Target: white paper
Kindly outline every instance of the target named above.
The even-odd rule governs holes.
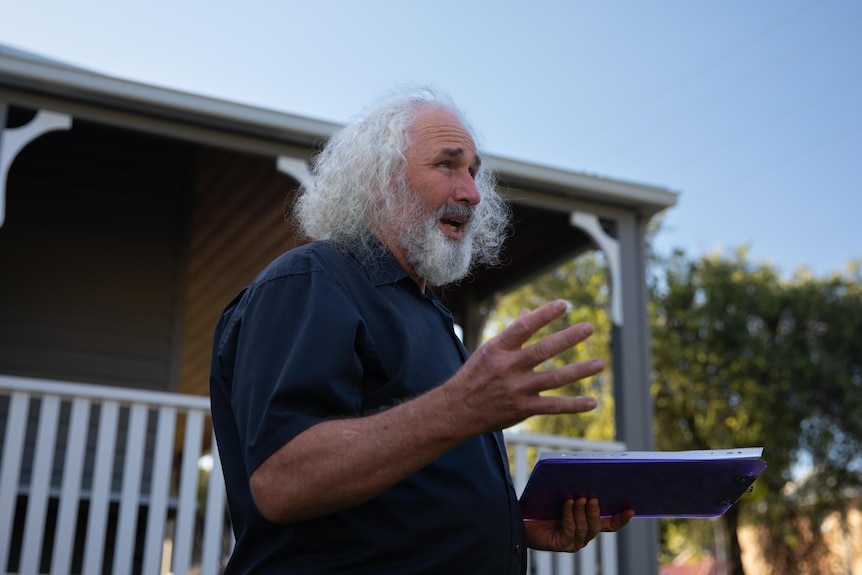
[[[705,450],[671,451],[634,451],[612,452],[582,451],[552,452],[542,452],[538,455],[540,460],[549,459],[592,459],[615,460],[681,460],[698,461],[728,459],[756,459],[762,457],[763,447],[749,447],[745,448],[737,448]]]

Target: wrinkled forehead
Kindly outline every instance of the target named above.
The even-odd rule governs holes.
[[[408,151],[419,152],[434,150],[444,148],[460,148],[470,155],[476,155],[476,146],[472,136],[459,117],[448,109],[438,106],[428,106],[418,111],[415,121],[408,131]]]

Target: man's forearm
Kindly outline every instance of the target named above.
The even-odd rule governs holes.
[[[423,395],[373,415],[355,418],[330,420],[314,425],[284,445],[265,461],[251,476],[251,489],[257,505],[262,514],[273,522],[284,523],[314,518],[362,503],[381,493],[426,465],[469,437],[469,431],[455,423],[444,390],[438,388]]]

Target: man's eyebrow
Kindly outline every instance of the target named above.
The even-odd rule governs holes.
[[[465,150],[461,146],[456,148],[445,148],[441,151],[444,155],[452,157],[456,157],[461,156],[465,154]],[[475,157],[475,162],[476,168],[480,167],[482,162],[481,158],[477,153]]]

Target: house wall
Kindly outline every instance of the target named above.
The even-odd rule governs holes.
[[[7,186],[7,218],[0,233],[0,373],[23,376],[152,389],[175,389],[177,384],[177,328],[193,182],[190,168],[196,149],[185,143],[76,120],[71,130],[43,135],[23,149],[10,168]],[[10,114],[11,124],[27,114],[13,108]]]
[[[196,171],[194,208],[188,253],[188,263],[183,298],[181,361],[179,390],[184,393],[208,395],[213,332],[222,311],[238,291],[250,282],[271,260],[300,243],[292,227],[285,217],[291,206],[299,185],[295,180],[276,170],[276,159],[210,148],[200,150]]]
[[[26,146],[15,159],[9,173],[6,198],[6,222],[0,229],[0,373],[12,375],[207,395],[213,330],[223,308],[270,260],[299,243],[285,218],[299,183],[276,169],[276,158],[226,150],[75,119],[71,130],[48,133]],[[7,125],[13,127],[28,122],[33,112],[11,107]]]

